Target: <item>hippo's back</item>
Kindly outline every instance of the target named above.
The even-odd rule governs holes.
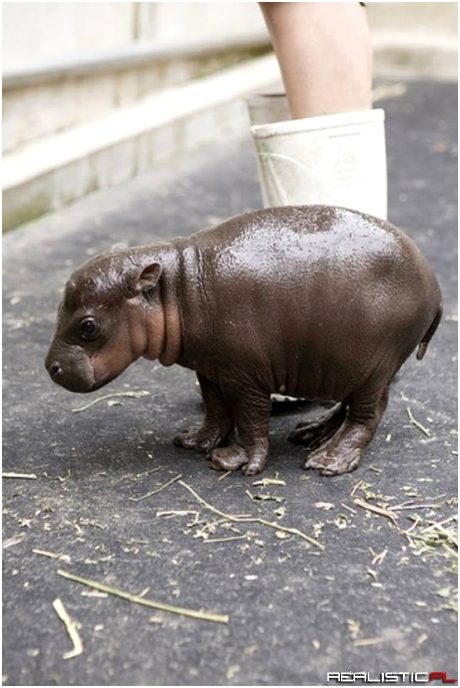
[[[199,252],[203,266],[223,279],[227,276],[231,279],[249,277],[259,282],[288,279],[294,284],[298,276],[302,281],[306,271],[310,282],[317,277],[322,289],[331,290],[341,288],[342,282],[355,279],[368,286],[371,281],[377,282],[391,273],[395,286],[402,279],[401,287],[408,288],[412,282],[418,289],[418,277],[425,279],[432,275],[430,268],[419,250],[406,234],[386,221],[349,209],[319,205],[276,207],[250,212],[230,219],[215,227],[193,235],[190,240]]]

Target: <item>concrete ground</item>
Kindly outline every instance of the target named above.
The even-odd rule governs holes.
[[[405,229],[426,254],[439,279],[445,299],[444,319],[422,362],[411,356],[393,384],[389,408],[361,466],[354,473],[331,479],[301,469],[306,452],[284,438],[305,413],[318,414],[317,407],[285,409],[273,415],[270,462],[264,474],[255,478],[213,472],[204,457],[171,446],[175,431],[200,418],[202,411],[191,371],[140,361],[107,387],[91,396],[75,396],[52,384],[42,364],[52,335],[59,295],[72,268],[121,240],[133,245],[191,233],[222,219],[261,205],[250,139],[230,141],[115,189],[101,192],[7,235],[4,240],[4,471],[16,477],[4,478],[4,648],[3,681],[5,685],[326,685],[327,672],[444,672],[457,678],[455,597],[456,439],[456,187],[456,84],[410,83],[404,95],[386,102],[391,220]],[[198,619],[148,608],[63,577],[60,570],[155,601],[229,616],[227,623]],[[52,603],[58,598],[77,627],[84,652],[66,659],[73,644]],[[258,519],[245,523],[227,516],[249,514]],[[302,533],[319,542],[322,549],[302,537]],[[88,403],[118,393],[78,412]]]

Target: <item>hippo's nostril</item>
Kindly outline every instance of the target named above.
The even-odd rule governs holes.
[[[57,376],[62,372],[62,368],[58,362],[54,362],[50,364],[49,368],[49,372],[50,374],[53,378]]]

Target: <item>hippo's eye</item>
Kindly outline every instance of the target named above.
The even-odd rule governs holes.
[[[99,333],[98,328],[93,318],[85,318],[79,323],[80,335],[84,340],[92,340],[96,339]]]

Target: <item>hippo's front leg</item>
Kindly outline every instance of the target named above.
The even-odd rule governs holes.
[[[254,475],[264,470],[266,464],[268,451],[268,436],[271,405],[270,396],[258,390],[240,386],[236,387],[231,386],[223,391],[231,408],[238,433],[238,440],[229,446],[214,449],[211,454],[211,467],[217,470],[234,471],[241,467],[246,475]]]
[[[198,373],[197,375],[200,385],[206,414],[204,422],[202,426],[190,426],[177,435],[173,440],[175,445],[190,449],[194,449],[201,452],[209,452],[213,449],[225,443],[232,434],[234,425],[231,411],[222,394],[221,390],[217,385]]]

